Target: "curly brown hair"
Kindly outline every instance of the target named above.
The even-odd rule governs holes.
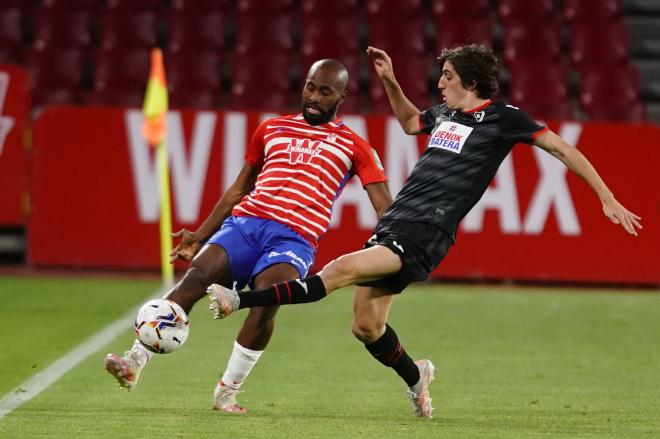
[[[473,89],[478,97],[484,99],[490,99],[496,96],[499,90],[498,79],[498,61],[490,49],[483,45],[472,44],[443,50],[440,57],[438,57],[438,64],[441,71],[442,71],[445,61],[450,61],[460,78],[463,85],[466,89]]]

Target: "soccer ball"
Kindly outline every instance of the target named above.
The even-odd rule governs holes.
[[[134,326],[135,332],[138,339],[146,348],[156,353],[165,354],[177,350],[183,345],[187,338],[189,330],[189,323],[188,318],[184,310],[176,303],[172,301],[163,299],[156,299],[147,302],[140,308],[135,319]]]

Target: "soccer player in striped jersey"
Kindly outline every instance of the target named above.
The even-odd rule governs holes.
[[[587,159],[550,130],[536,122],[516,107],[491,100],[497,93],[497,59],[485,46],[472,45],[443,50],[439,61],[441,75],[438,84],[444,103],[421,112],[407,99],[394,76],[391,59],[384,51],[371,47],[367,51],[386,90],[393,112],[407,134],[431,133],[428,145],[395,200],[382,217],[363,250],[342,256],[325,266],[318,275],[244,294],[214,284],[208,289],[215,318],[223,318],[240,308],[313,302],[342,287],[357,284],[353,332],[377,360],[396,371],[409,387],[408,393],[416,416],[430,418],[433,411],[428,387],[436,369],[429,360],[413,361],[402,346],[395,332],[387,323],[388,314],[395,295],[400,293],[412,282],[426,280],[453,245],[459,222],[481,198],[500,165],[515,144],[524,143],[536,145],[559,159],[590,186],[601,201],[603,213],[615,224],[620,224],[627,233],[637,237],[637,230],[642,228],[639,217],[620,204]]]
[[[327,59],[315,62],[309,70],[302,94],[302,114],[271,118],[262,123],[253,134],[245,156],[246,162],[232,186],[223,194],[210,215],[195,233],[183,229],[173,235],[182,239],[172,253],[172,261],[178,259],[193,260],[181,281],[164,297],[178,303],[187,313],[213,283],[241,289],[245,286],[260,289],[276,283],[305,277],[313,263],[318,243],[329,227],[333,204],[352,175],[359,177],[379,218],[392,201],[384,172],[375,150],[337,117],[337,111],[346,94],[349,73],[339,61]],[[265,349],[273,332],[275,316],[278,306],[251,309],[238,335],[226,369],[215,389],[211,408],[230,413],[246,413],[245,409],[236,403],[236,394]],[[136,340],[131,349],[123,355],[107,354],[104,366],[116,379],[120,386],[129,390],[134,387],[143,368],[154,355]]]

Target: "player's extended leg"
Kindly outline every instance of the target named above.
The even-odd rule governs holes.
[[[211,302],[210,308],[214,311],[214,318],[224,318],[237,309],[269,306],[284,305],[317,301],[339,288],[372,279],[378,279],[397,272],[401,269],[402,263],[400,257],[387,247],[379,245],[378,245],[342,256],[326,265],[318,275],[309,276],[302,280],[294,280],[276,284],[266,289],[243,293],[231,291],[220,286],[212,285],[208,291]]]
[[[374,358],[384,365],[395,370],[408,386],[408,395],[413,405],[414,414],[419,417],[431,418],[432,409],[428,386],[434,377],[435,369],[432,363],[428,360],[419,360],[415,363],[402,346],[395,331],[387,323],[389,311],[395,296],[376,288],[360,286],[356,290],[354,304],[354,318],[352,328],[354,335],[365,344],[365,347]]]
[[[205,294],[206,288],[213,283],[219,283],[227,286],[231,286],[231,273],[229,267],[229,262],[227,254],[221,246],[211,244],[203,247],[195,257],[184,275],[181,279],[164,297],[177,303],[189,314],[194,304],[202,298]]]
[[[275,319],[278,307],[269,307],[251,308],[239,332],[226,369],[214,392],[213,409],[231,413],[246,413],[246,409],[236,404],[236,394],[262,354],[270,339],[274,329]],[[270,266],[255,278],[255,288],[260,289],[286,280],[298,278],[300,273],[291,265],[286,263],[281,263]]]
[[[188,314],[196,302],[205,295],[205,291],[208,286],[215,282],[230,286],[231,277],[227,255],[224,249],[217,245],[205,245],[192,261],[183,278],[163,297],[178,303]],[[153,357],[154,353],[148,350],[136,339],[131,349],[122,356],[115,354],[108,354],[104,359],[104,368],[115,377],[120,387],[130,390],[134,388],[137,384],[140,373],[149,360]]]

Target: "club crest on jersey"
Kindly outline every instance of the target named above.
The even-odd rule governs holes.
[[[328,133],[326,139],[328,143],[334,143],[337,139],[337,134],[333,133]]]
[[[459,154],[463,147],[473,128],[453,122],[443,121],[440,124],[433,133],[428,145],[429,148],[439,148]]]
[[[474,113],[475,120],[478,122],[480,122],[484,119],[485,113],[484,111],[479,111]]]
[[[289,155],[289,164],[295,164],[300,163],[305,164],[309,164],[314,156],[319,155],[321,151],[319,147],[321,141],[311,141],[308,139],[297,139],[293,138],[287,148]]]

